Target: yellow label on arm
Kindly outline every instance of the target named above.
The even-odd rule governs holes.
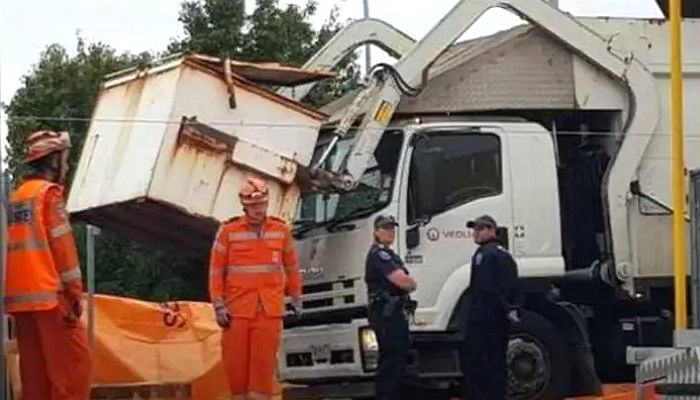
[[[386,125],[388,124],[390,120],[393,113],[393,107],[389,101],[383,100],[377,108],[374,114],[374,119],[381,124]]]

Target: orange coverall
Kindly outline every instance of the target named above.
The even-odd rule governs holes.
[[[12,314],[16,322],[16,335],[20,356],[20,368],[23,400],[85,400],[89,398],[92,362],[84,330],[73,313],[72,304],[81,299],[83,292],[81,274],[71,227],[64,207],[62,186],[40,178],[28,178],[12,193],[8,207],[8,239],[7,268],[5,286],[5,302],[7,311]]]
[[[231,316],[231,325],[223,331],[222,354],[233,399],[267,400],[272,397],[275,381],[276,359],[281,333],[285,294],[298,297],[301,292],[301,282],[290,228],[283,220],[268,216],[257,232],[244,217],[239,217],[222,224],[218,232],[211,252],[210,271],[210,297],[215,306],[225,304]]]

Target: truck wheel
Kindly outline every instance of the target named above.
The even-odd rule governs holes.
[[[508,374],[508,386],[509,398],[513,400],[536,399],[540,400],[561,399],[567,394],[570,378],[570,370],[567,347],[556,329],[547,319],[536,313],[522,310],[520,317],[521,321],[513,327],[510,337],[507,356]]]

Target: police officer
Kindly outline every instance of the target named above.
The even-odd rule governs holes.
[[[374,221],[374,241],[367,256],[365,278],[368,287],[369,307],[369,322],[377,337],[379,348],[379,356],[375,387],[376,400],[392,400],[401,398],[399,392],[405,373],[409,347],[408,314],[414,310],[416,303],[411,300],[408,294],[416,289],[416,283],[409,273],[401,259],[390,247],[395,238],[395,229],[398,224],[392,216],[380,215]]]
[[[506,355],[510,324],[518,321],[518,305],[520,301],[517,266],[512,256],[502,245],[496,237],[496,221],[488,214],[467,223],[467,228],[473,229],[473,239],[479,246],[472,258],[470,284],[468,292],[470,304],[467,317],[466,332],[467,388],[466,399],[504,400],[506,395]]]

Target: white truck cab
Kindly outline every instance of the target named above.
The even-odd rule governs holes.
[[[366,319],[365,257],[372,240],[372,221],[377,214],[393,214],[400,222],[395,247],[418,283],[418,288],[412,297],[420,303],[410,330],[427,334],[447,332],[461,298],[469,284],[471,256],[476,248],[466,227],[467,221],[483,214],[491,214],[499,222],[499,233],[518,261],[521,279],[563,276],[565,268],[561,252],[558,191],[553,136],[539,124],[525,122],[474,122],[445,120],[425,123],[395,124],[385,132],[375,152],[375,157],[355,190],[333,195],[315,194],[303,197],[295,230],[304,282],[304,324],[285,330],[280,361],[280,373],[285,380],[298,383],[323,377],[331,380],[368,375],[376,366],[377,345]],[[342,141],[328,162],[337,162],[344,157]],[[457,365],[456,354],[451,354],[453,368]]]

